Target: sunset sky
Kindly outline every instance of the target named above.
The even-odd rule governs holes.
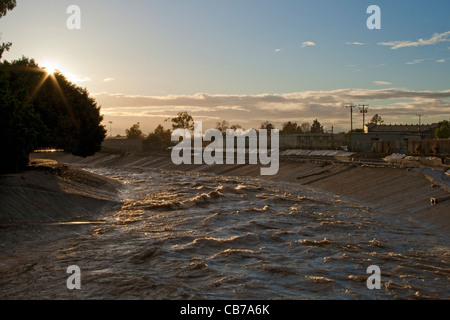
[[[40,66],[53,65],[79,86],[86,87],[101,107],[109,131],[109,121],[113,121],[113,134],[124,134],[125,129],[139,121],[144,133],[149,133],[160,123],[169,126],[164,120],[182,111],[188,111],[195,119],[204,121],[203,128],[214,127],[216,122],[226,120],[231,124],[239,124],[246,128],[257,127],[266,119],[280,127],[285,121],[310,122],[317,118],[326,130],[345,131],[350,130],[350,116],[345,104],[369,104],[368,121],[376,112],[388,123],[418,123],[420,113],[425,124],[450,119],[450,0],[421,1],[413,0],[314,0],[147,0],[116,1],[112,0],[17,0],[17,7],[0,20],[0,42],[13,42],[11,50],[2,57],[9,61],[25,56],[35,59]],[[369,30],[365,24],[369,16],[365,11],[372,3],[381,7],[381,30]],[[74,4],[81,8],[81,30],[69,30],[66,25],[68,6]],[[362,118],[359,113],[354,116],[354,128],[362,128]]]

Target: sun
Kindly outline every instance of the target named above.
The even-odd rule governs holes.
[[[45,67],[45,69],[48,75],[49,73],[50,75],[55,73],[56,71],[57,70],[53,67],[52,67],[48,66],[50,67]]]
[[[48,63],[43,64],[43,68],[48,75],[52,75],[58,72],[59,68],[56,65],[56,64],[50,62],[46,62]]]
[[[56,76],[54,75],[58,74],[62,74],[60,70],[61,70],[56,64],[49,62],[45,62],[39,67],[37,69],[38,72],[42,73],[42,74],[39,81],[33,91],[31,95],[33,97],[34,97],[48,79],[52,83],[53,83],[60,94],[63,101],[66,106],[67,104],[66,98],[64,95],[61,88],[58,80]]]
[[[80,83],[92,80],[88,77],[83,78],[74,74],[70,72],[65,68],[58,64],[51,61],[45,61],[44,63],[40,64],[41,69],[46,73],[44,74],[46,78],[50,77],[52,78],[56,78],[56,75],[60,75],[64,76],[64,78],[73,83]]]

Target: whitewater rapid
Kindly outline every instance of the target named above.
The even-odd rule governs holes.
[[[449,267],[450,248],[447,235],[438,234],[409,220],[402,220],[375,212],[364,204],[298,184],[247,177],[230,177],[194,172],[183,172],[133,168],[85,168],[91,172],[111,178],[121,183],[120,195],[121,205],[89,220],[84,224],[47,225],[35,232],[50,232],[61,235],[49,243],[15,250],[15,256],[2,262],[1,298],[15,297],[131,299],[385,299],[450,298]],[[70,265],[80,266],[82,276],[82,289],[70,293],[65,286],[67,277],[65,270]],[[381,290],[369,290],[366,284],[367,268],[372,265],[380,266],[381,273]],[[35,260],[24,267],[20,259],[35,254]]]

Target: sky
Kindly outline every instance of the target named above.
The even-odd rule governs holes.
[[[350,112],[346,105],[369,105],[366,122],[377,113],[389,124],[417,124],[421,118],[422,124],[450,120],[450,0],[313,0],[131,0],[127,1],[105,0],[17,0],[17,7],[0,20],[0,42],[13,42],[13,47],[2,57],[9,61],[25,56],[34,59],[41,66],[53,66],[60,70],[69,80],[86,89],[100,106],[109,135],[124,134],[126,129],[139,122],[144,133],[150,133],[159,123],[170,129],[170,123],[164,121],[183,111],[189,112],[196,120],[203,121],[203,128],[214,128],[217,122],[224,121],[247,128],[258,128],[266,119],[280,128],[284,122],[312,123],[315,118],[330,132],[350,131]],[[366,22],[373,14],[366,11],[371,4],[380,7],[381,29],[369,29]],[[79,29],[68,28],[67,21],[74,21],[73,11],[66,13],[71,4],[80,8]],[[356,107],[353,115],[353,128],[363,128],[363,118]]]

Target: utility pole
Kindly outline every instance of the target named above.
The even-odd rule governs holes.
[[[421,118],[425,115],[421,114],[417,114],[419,115],[415,115],[419,117],[419,129],[418,129],[420,141],[421,139]]]
[[[350,133],[354,132],[353,131],[353,109],[356,108],[356,105],[346,105],[346,108],[349,109],[350,109],[351,125],[351,129]]]
[[[365,133],[365,115],[368,111],[368,109],[369,105],[359,105],[360,107],[360,111],[363,115],[363,130]]]
[[[334,148],[334,126],[332,126],[331,129],[331,133],[332,145],[333,150]]]
[[[352,148],[352,141],[353,125],[353,109],[356,108],[356,105],[346,105],[346,108],[349,109],[350,109],[351,124],[350,139],[350,148]]]

